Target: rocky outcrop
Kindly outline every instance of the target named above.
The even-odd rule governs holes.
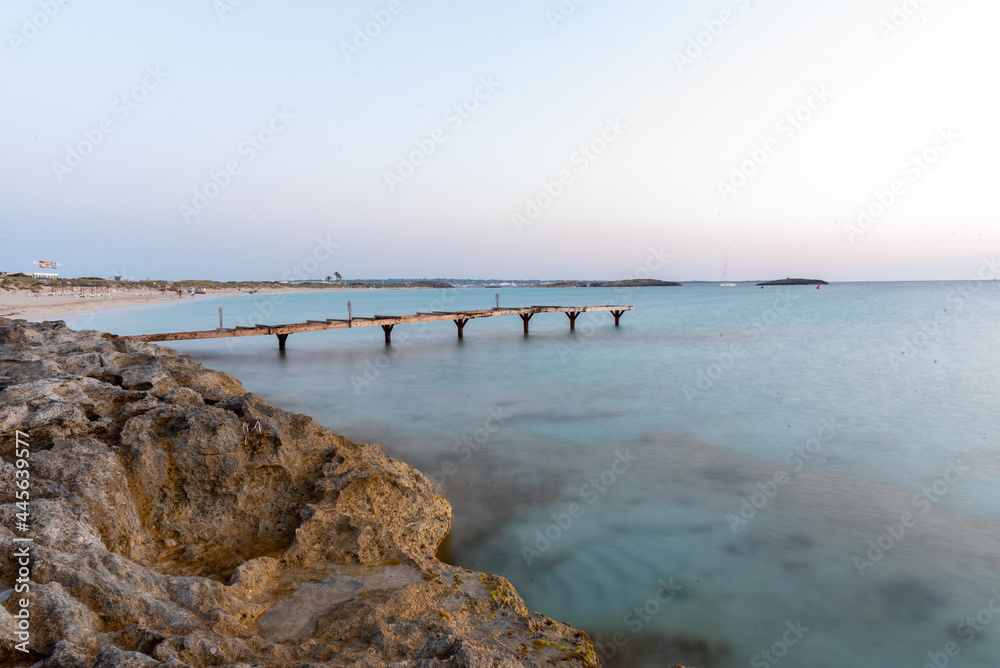
[[[322,428],[310,418],[280,410],[247,393],[233,377],[206,369],[170,349],[92,332],[73,332],[60,322],[36,324],[0,318],[0,593],[0,660],[1,664],[60,668],[248,666],[390,666],[422,668],[598,665],[587,635],[528,610],[507,580],[446,565],[433,557],[450,528],[451,508],[422,474],[373,445],[353,443]],[[30,468],[30,530],[18,532],[14,458],[16,430],[27,434]],[[30,594],[12,593],[18,569],[15,538],[32,538]],[[30,653],[17,651],[13,613],[21,597],[30,597]]]

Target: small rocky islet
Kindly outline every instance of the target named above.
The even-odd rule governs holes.
[[[803,285],[829,285],[829,283],[823,280],[819,279],[790,278],[780,279],[755,284],[761,286],[780,286]]]

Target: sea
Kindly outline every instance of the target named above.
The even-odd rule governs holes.
[[[459,341],[453,322],[398,325],[388,346],[378,326],[293,334],[282,353],[274,336],[170,343],[205,366],[235,375],[247,390],[286,410],[308,414],[333,431],[358,442],[377,443],[430,477],[454,508],[453,530],[439,554],[450,563],[507,577],[531,609],[588,631],[605,666],[775,667],[997,668],[1000,658],[1000,282],[976,278],[956,282],[864,283],[780,287],[689,285],[683,287],[317,290],[275,295],[185,296],[172,303],[84,314],[66,320],[70,327],[133,334],[217,328],[221,307],[225,326],[287,323],[336,318],[359,316],[492,308],[540,305],[634,305],[617,326],[609,312],[583,313],[572,332],[563,313],[535,314],[526,336],[518,316],[473,319]]]

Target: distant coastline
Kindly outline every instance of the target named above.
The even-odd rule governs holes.
[[[227,295],[292,293],[311,292],[322,290],[436,290],[473,288],[501,290],[507,288],[588,288],[683,287],[684,283],[654,279],[630,279],[609,281],[579,280],[544,281],[535,279],[520,281],[483,281],[468,279],[388,279],[384,283],[373,279],[329,281],[317,280],[285,281],[143,280],[137,281],[93,277],[71,278],[37,278],[21,273],[0,274],[0,316],[37,320],[86,314],[112,308],[157,303],[176,302],[180,299]],[[826,281],[819,279],[786,278],[754,284],[759,286],[830,285]],[[689,281],[689,285],[714,285],[713,281]]]
[[[541,283],[530,287],[550,288],[573,287],[682,287],[681,283],[651,279],[632,279],[630,280],[604,281],[564,281],[549,283]]]
[[[204,280],[184,280],[180,281],[148,280],[141,281],[113,280],[94,277],[74,278],[37,278],[21,273],[3,275],[0,279],[0,316],[36,320],[91,314],[108,309],[156,303],[166,303],[209,296],[292,293],[324,289],[332,290],[387,289],[401,290],[412,289],[447,289],[455,286],[441,281],[423,280],[406,283],[379,284],[364,282],[288,282],[266,281],[225,282]]]

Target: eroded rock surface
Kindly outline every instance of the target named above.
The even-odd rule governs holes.
[[[583,633],[529,611],[505,579],[444,565],[433,554],[450,529],[451,508],[422,474],[373,445],[353,443],[322,428],[310,418],[280,410],[247,393],[233,377],[206,369],[170,349],[92,332],[74,332],[60,322],[36,324],[0,318],[0,593],[0,662],[4,664],[55,668],[354,665],[422,668],[598,665],[588,637]],[[15,604],[23,594],[8,595],[16,579],[15,537],[33,538],[30,654],[15,650]],[[30,531],[16,532],[14,430],[28,434],[31,482]]]

